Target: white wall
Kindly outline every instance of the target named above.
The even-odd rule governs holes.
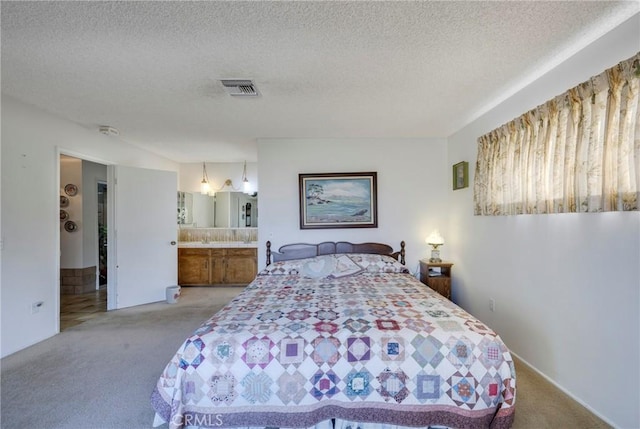
[[[82,155],[91,160],[144,168],[178,171],[178,164],[125,143],[113,137],[108,137],[20,102],[3,94],[2,99],[1,161],[2,235],[3,244],[0,292],[1,328],[0,355],[5,356],[51,336],[58,332],[57,307],[59,303],[59,250],[57,246],[59,234],[59,203],[58,150],[71,155]],[[44,300],[44,305],[37,314],[31,314],[31,303]]]
[[[266,139],[258,141],[259,176],[260,188],[258,201],[259,213],[259,268],[265,267],[265,242],[270,239],[274,250],[285,244],[299,242],[315,243],[324,241],[385,242],[399,250],[401,241],[406,240],[407,264],[413,272],[417,269],[418,260],[430,254],[424,240],[433,229],[439,228],[446,241],[448,237],[446,204],[447,190],[451,185],[450,171],[446,163],[446,143],[444,139],[357,139],[295,140]],[[377,171],[378,199],[378,228],[327,229],[303,230],[299,228],[299,202],[298,173],[368,172]],[[442,249],[442,257],[447,258],[447,244]]]
[[[63,208],[70,215],[68,220],[76,222],[78,230],[71,232],[65,231],[64,226],[65,222],[59,222],[60,238],[60,267],[68,269],[77,268],[84,268],[83,261],[83,235],[81,231],[83,230],[83,198],[84,194],[82,184],[82,160],[73,157],[61,156],[60,163],[60,195],[67,196],[69,202],[67,207]],[[69,196],[62,190],[66,184],[75,184],[78,188],[78,193],[74,196]]]
[[[525,215],[502,217],[473,216],[473,179],[469,189],[449,192],[448,236],[452,262],[456,263],[453,272],[453,300],[497,331],[514,352],[611,424],[623,428],[640,428],[639,406],[640,402],[639,390],[627,386],[636,386],[640,378],[640,213]],[[636,16],[585,49],[454,135],[449,138],[449,164],[469,159],[471,180],[475,174],[476,138],[640,51],[640,18]],[[496,300],[495,312],[489,312],[489,297]]]
[[[98,182],[107,182],[107,169],[105,165],[99,164],[90,161],[82,160],[82,188],[79,190],[82,192],[83,210],[82,228],[81,229],[83,240],[83,257],[82,268],[96,266],[96,275],[98,275],[98,257]]]

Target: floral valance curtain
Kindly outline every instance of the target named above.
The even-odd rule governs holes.
[[[475,215],[501,215],[547,213],[622,211],[638,210],[640,195],[640,111],[639,107],[640,57],[640,52],[629,59],[479,138],[474,187]]]

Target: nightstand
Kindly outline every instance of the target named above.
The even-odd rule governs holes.
[[[448,299],[451,299],[451,268],[453,264],[447,262],[431,263],[428,259],[420,260],[420,281],[432,289]],[[439,267],[440,273],[436,274],[438,270],[431,272],[428,270]]]

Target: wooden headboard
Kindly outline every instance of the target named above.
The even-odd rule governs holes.
[[[386,244],[378,243],[361,243],[357,244],[348,242],[323,242],[318,244],[300,243],[284,245],[279,248],[277,252],[271,250],[271,242],[267,241],[266,245],[267,259],[266,265],[270,265],[272,256],[274,262],[288,260],[306,258],[323,255],[345,253],[363,253],[388,255],[398,260],[401,264],[405,265],[405,242],[401,240],[401,251],[394,252],[392,247]]]

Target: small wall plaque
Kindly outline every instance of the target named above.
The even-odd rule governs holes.
[[[453,190],[456,190],[468,187],[468,162],[464,161],[453,165]]]

